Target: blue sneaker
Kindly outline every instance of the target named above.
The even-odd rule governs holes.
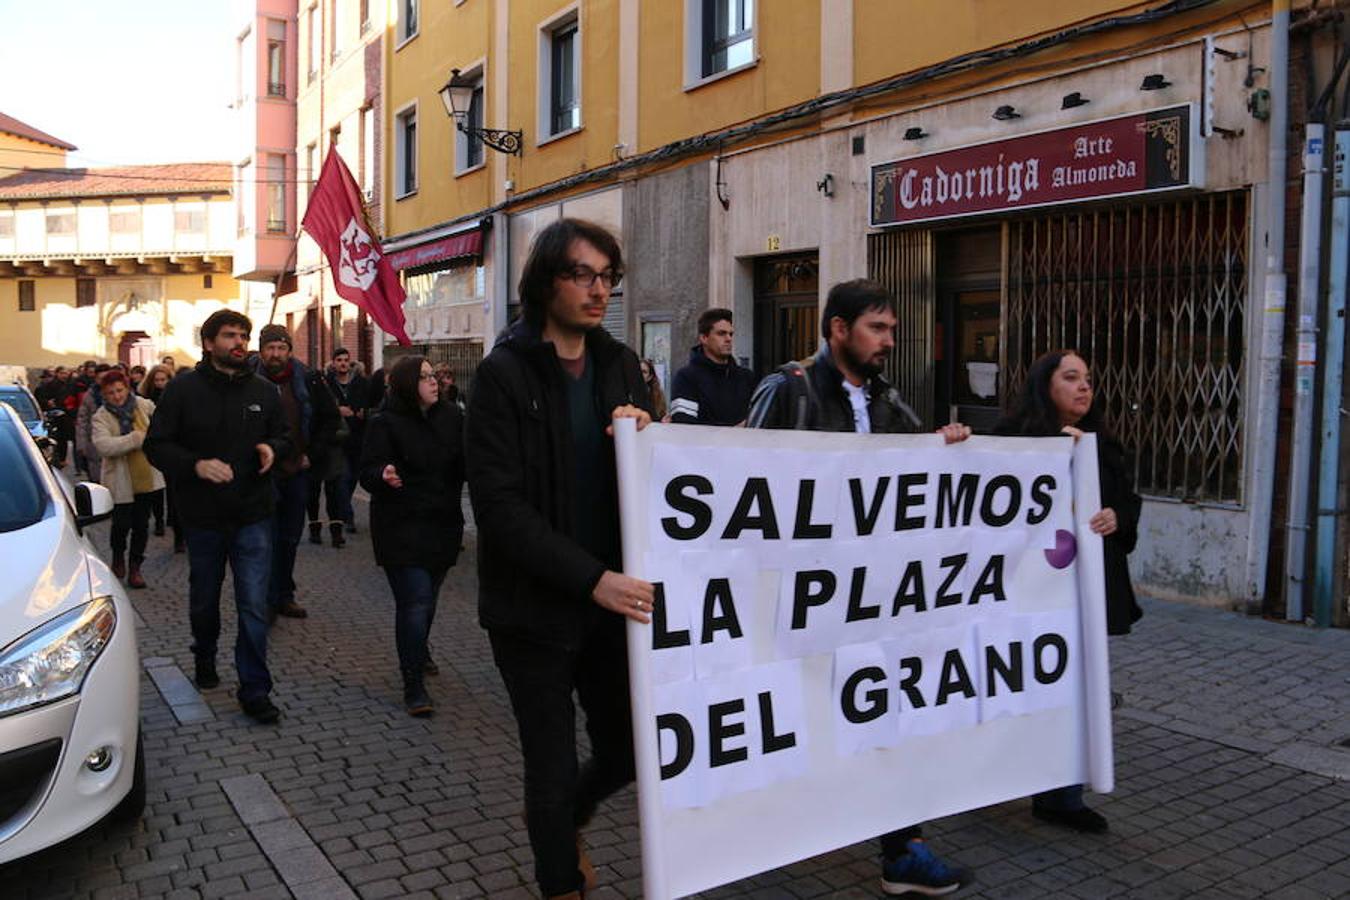
[[[881,886],[884,893],[891,895],[914,893],[927,896],[942,896],[953,892],[971,881],[971,874],[966,870],[949,866],[930,851],[924,841],[916,838],[907,843],[907,853],[893,860],[884,861]]]

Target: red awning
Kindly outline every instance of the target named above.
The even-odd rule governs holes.
[[[481,228],[475,229],[391,253],[385,254],[389,262],[396,270],[419,266],[442,261],[481,256],[483,235]]]

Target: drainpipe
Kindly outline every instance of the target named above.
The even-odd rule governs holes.
[[[1326,305],[1326,351],[1323,369],[1323,388],[1322,433],[1317,517],[1314,619],[1318,627],[1331,625],[1334,602],[1336,529],[1337,523],[1341,406],[1344,357],[1347,271],[1350,266],[1350,174],[1347,170],[1347,161],[1350,156],[1350,118],[1343,118],[1337,123],[1335,138],[1330,266]]]
[[[1288,123],[1288,64],[1290,0],[1272,0],[1271,40],[1269,74],[1271,105],[1266,192],[1268,209],[1263,308],[1259,338],[1253,451],[1249,470],[1253,477],[1247,555],[1247,612],[1260,613],[1265,593],[1274,481],[1275,452],[1278,435],[1279,398],[1286,285],[1283,259],[1285,222],[1286,142]]]
[[[1306,127],[1302,197],[1298,299],[1297,360],[1289,484],[1286,554],[1286,621],[1301,622],[1304,618],[1304,587],[1307,580],[1307,559],[1308,507],[1311,490],[1310,477],[1312,458],[1312,421],[1315,414],[1314,382],[1317,351],[1317,300],[1319,291],[1323,205],[1324,126],[1321,121],[1310,121]]]

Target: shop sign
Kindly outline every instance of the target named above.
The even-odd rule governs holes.
[[[460,258],[482,256],[482,231],[479,227],[472,230],[394,252],[387,252],[386,256],[391,265],[397,270],[420,266],[435,262]]]
[[[1084,200],[1204,186],[1204,155],[1193,106],[1187,104],[898,160],[871,167],[871,225],[878,227],[1051,205]]]

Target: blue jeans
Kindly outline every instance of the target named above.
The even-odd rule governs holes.
[[[395,626],[396,645],[401,671],[421,672],[426,662],[428,636],[435,614],[438,595],[447,572],[446,568],[434,570],[412,566],[390,566],[385,568],[385,573],[394,596],[396,609]]]
[[[277,609],[294,600],[296,586],[292,576],[297,552],[306,521],[306,504],[308,489],[308,480],[305,472],[301,471],[292,476],[274,478],[275,505],[271,521],[273,550],[270,576],[266,599],[270,608]]]
[[[265,519],[245,526],[226,530],[187,528],[186,535],[190,571],[189,588],[190,620],[194,641],[192,649],[198,659],[214,662],[220,630],[220,596],[227,560],[232,571],[238,622],[238,631],[235,646],[235,662],[240,683],[239,698],[244,701],[269,695],[273,684],[265,661],[268,626],[266,595],[272,552],[272,522]]]

